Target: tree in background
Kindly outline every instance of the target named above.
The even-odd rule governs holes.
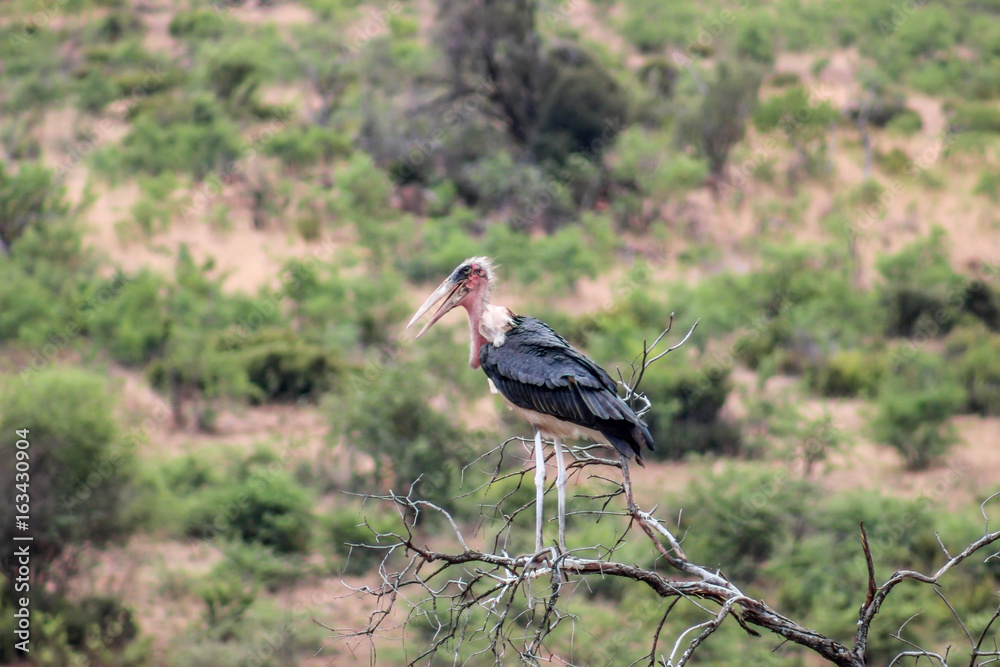
[[[755,126],[760,131],[767,132],[779,129],[784,133],[788,141],[800,156],[799,164],[793,166],[789,171],[790,182],[802,172],[813,174],[817,173],[817,165],[829,166],[827,159],[816,159],[809,149],[818,150],[818,157],[824,158],[825,146],[822,142],[833,124],[840,118],[840,113],[827,101],[814,99],[806,89],[797,85],[784,93],[770,98],[760,103],[753,116]],[[812,149],[816,143],[820,144],[819,149]]]
[[[526,0],[503,2],[493,0],[477,3],[441,0],[438,28],[445,55],[445,76],[449,89],[448,100],[470,99],[485,116],[500,120],[515,145],[538,161],[551,159],[561,163],[569,154],[576,152],[598,154],[603,151],[597,139],[609,140],[607,126],[612,125],[611,137],[625,124],[628,108],[622,89],[610,74],[581,47],[567,43],[544,44],[537,30],[535,4]]]
[[[38,164],[25,164],[14,174],[6,173],[3,162],[0,162],[0,250],[8,253],[11,246],[28,228],[53,217],[66,215],[68,208],[62,198],[62,189],[54,180],[50,171]]]
[[[721,61],[717,66],[715,79],[707,84],[705,92],[699,103],[681,118],[678,127],[678,135],[681,142],[695,147],[708,161],[711,186],[718,193],[732,147],[744,138],[746,121],[754,108],[762,78],[757,68],[750,66],[738,66]]]
[[[101,377],[91,372],[73,369],[52,369],[31,376],[26,383],[15,377],[7,378],[0,390],[0,431],[10,443],[17,432],[27,432],[30,473],[30,533],[34,538],[32,545],[32,589],[42,607],[49,591],[56,598],[61,597],[69,580],[77,572],[80,553],[87,547],[99,548],[126,535],[129,529],[128,517],[124,509],[135,443],[119,439],[119,430],[114,415],[114,398]],[[15,527],[12,504],[8,498],[0,507],[0,562],[8,579],[3,595],[12,595],[12,575]],[[15,478],[13,451],[0,459],[0,475],[12,485]]]

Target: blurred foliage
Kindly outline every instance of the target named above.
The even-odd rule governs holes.
[[[715,77],[708,85],[699,103],[680,119],[678,130],[680,140],[684,143],[694,146],[707,161],[711,173],[717,177],[722,176],[731,148],[744,138],[746,121],[755,107],[762,76],[759,70],[754,67],[724,62],[720,62],[716,67]]]
[[[278,462],[265,460],[255,464],[251,459],[250,465],[236,466],[225,483],[204,489],[196,496],[184,521],[186,533],[192,537],[234,539],[250,544],[258,544],[280,554],[302,553],[308,549],[315,519],[310,508],[312,504],[309,492],[301,487]]]
[[[15,511],[15,504],[3,504],[3,544],[0,561],[12,568],[15,563],[14,514],[30,514],[33,540],[31,552],[32,582],[41,611],[56,608],[67,584],[65,573],[77,567],[82,552],[89,546],[102,547],[129,534],[131,519],[128,503],[136,442],[121,438],[115,411],[115,398],[100,375],[80,369],[54,368],[31,374],[22,381],[11,376],[3,377],[0,426],[10,439],[26,440],[29,444],[16,450],[11,445],[0,467],[12,493],[15,489],[15,466],[21,455],[15,456],[15,451],[22,451],[28,464],[30,482],[22,479],[23,487],[16,490],[30,500],[30,511]],[[12,570],[5,571],[4,598],[15,599]]]
[[[967,402],[965,389],[950,375],[946,362],[939,357],[905,345],[897,349],[895,368],[890,369],[879,389],[876,413],[871,424],[874,436],[880,441],[891,445],[902,454],[910,469],[924,469],[958,440],[953,426],[946,421]]]
[[[459,467],[473,458],[479,444],[456,426],[445,416],[430,406],[427,401],[433,394],[430,383],[405,365],[390,364],[383,367],[372,368],[363,375],[354,376],[350,389],[339,395],[331,396],[328,405],[332,443],[341,438],[353,443],[364,443],[364,450],[373,460],[373,469],[369,479],[359,479],[356,483],[367,489],[397,488],[404,494],[415,488],[417,495],[449,509],[454,507],[454,487],[458,482]]]
[[[965,306],[965,294],[970,285],[951,267],[943,228],[936,227],[927,237],[913,241],[894,255],[882,257],[877,264],[884,281],[880,289],[882,302],[887,314],[887,334],[892,336],[919,337],[938,337],[947,333],[957,322]]]
[[[681,358],[668,358],[666,362],[660,362],[646,371],[639,389],[652,401],[653,409],[645,416],[657,447],[651,456],[660,459],[676,459],[690,453],[713,455],[734,455],[740,452],[741,437],[739,428],[721,416],[720,412],[732,388],[728,369],[713,368],[707,365],[700,368],[683,362]]]
[[[987,416],[994,416],[1000,414],[1000,336],[990,332],[980,325],[973,327],[961,327],[954,330],[946,340],[946,354],[951,363],[956,377],[966,393],[965,411]]]
[[[68,207],[64,201],[62,188],[55,182],[50,171],[39,164],[25,164],[14,174],[7,174],[4,164],[0,162],[0,248],[9,249],[28,227],[44,225],[68,213]]]

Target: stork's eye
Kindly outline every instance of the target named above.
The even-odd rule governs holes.
[[[482,276],[486,275],[485,274],[484,270],[480,269],[477,269],[476,271],[477,275]]]

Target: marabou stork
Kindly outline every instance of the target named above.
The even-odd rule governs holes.
[[[546,324],[534,318],[516,315],[507,308],[488,303],[495,273],[488,257],[473,257],[461,263],[428,298],[409,322],[408,329],[439,301],[445,300],[417,335],[421,336],[446,313],[458,306],[466,309],[470,325],[470,364],[473,369],[481,367],[489,379],[491,391],[500,393],[510,408],[527,420],[534,428],[534,442],[536,498],[536,553],[542,550],[542,512],[545,472],[542,436],[554,441],[556,455],[559,535],[558,546],[565,553],[566,471],[561,444],[562,438],[585,438],[597,443],[612,445],[622,456],[623,472],[627,475],[627,460],[632,457],[642,466],[641,448],[653,449],[653,441],[647,426],[618,394],[618,386],[606,371],[576,349]]]

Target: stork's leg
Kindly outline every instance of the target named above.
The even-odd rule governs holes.
[[[566,553],[565,529],[566,519],[566,494],[567,474],[563,456],[562,445],[557,437],[554,441],[556,455],[557,471],[557,477],[556,482],[558,501],[558,545],[561,552]]]
[[[535,433],[535,464],[536,468],[535,473],[536,497],[536,532],[535,553],[541,552],[542,547],[543,507],[545,476],[545,460],[540,430],[536,428]]]
[[[633,497],[631,481],[628,468],[629,464],[628,458],[619,452],[623,476],[623,488],[625,492],[628,510],[631,514],[636,508]]]

